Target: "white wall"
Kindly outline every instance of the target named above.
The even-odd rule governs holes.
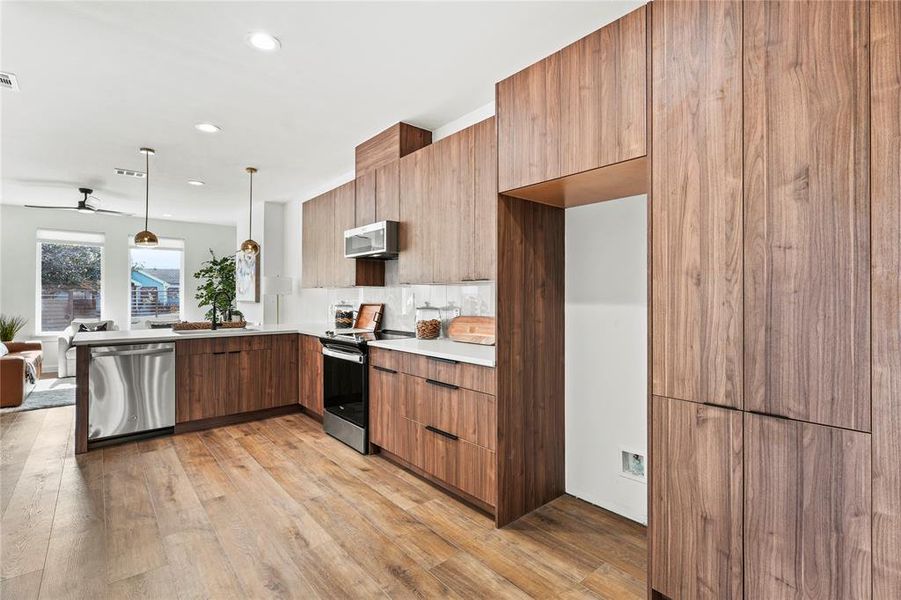
[[[98,215],[85,215],[72,211],[60,211],[29,209],[11,205],[1,205],[0,210],[0,304],[4,313],[26,316],[28,325],[19,335],[19,339],[35,339],[36,317],[35,313],[37,260],[36,243],[36,230],[41,229],[100,233],[105,235],[103,274],[103,317],[114,320],[119,328],[128,328],[129,267],[128,260],[129,239],[143,227],[143,219],[132,217],[121,217]],[[209,256],[209,249],[213,249],[219,256],[234,252],[235,227],[164,220],[152,220],[149,227],[159,236],[185,240],[184,269],[185,288],[183,295],[184,315],[187,320],[201,320],[205,311],[198,308],[195,299],[196,283],[192,275]],[[57,342],[55,336],[43,338],[45,363],[48,370],[55,370],[57,362]]]
[[[647,523],[646,484],[620,476],[622,448],[646,454],[647,328],[647,258],[646,195],[567,209],[565,219],[566,232],[565,263],[565,378],[566,492],[639,522]]]

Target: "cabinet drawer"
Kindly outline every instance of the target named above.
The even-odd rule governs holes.
[[[403,365],[405,353],[379,348],[370,348],[369,359],[371,365],[387,369],[398,372],[404,372],[405,370]]]
[[[495,369],[456,361],[408,353],[398,353],[403,355],[399,370],[411,375],[492,395],[496,395]]]
[[[495,453],[486,449],[461,439],[455,439],[422,425],[414,439],[421,442],[421,455],[422,469],[429,474],[493,506],[496,502],[495,465]]]
[[[405,376],[406,382],[401,410],[402,416],[427,426],[431,426],[469,442],[491,450],[496,448],[496,402],[493,396],[445,384],[432,380],[409,376]]]
[[[251,335],[249,336],[227,336],[229,337],[176,340],[176,353],[183,355],[212,354],[230,352],[237,352],[245,350],[259,350],[268,349],[271,344],[271,336],[265,335]]]

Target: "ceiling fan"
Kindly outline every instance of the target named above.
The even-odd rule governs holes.
[[[132,216],[131,213],[102,209],[97,207],[100,199],[92,195],[93,191],[91,188],[78,188],[79,192],[84,195],[83,199],[79,200],[76,206],[54,206],[24,205],[28,208],[34,208],[60,210],[72,210],[88,214],[95,213],[126,216]]]

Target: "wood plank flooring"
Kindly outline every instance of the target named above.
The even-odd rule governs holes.
[[[361,456],[323,433],[317,423],[300,414],[111,447],[75,457],[72,444],[73,407],[7,414],[0,417],[2,523],[0,527],[0,595],[4,600],[44,598],[503,598],[641,598],[645,596],[646,545],[645,528],[566,495],[500,531],[493,528],[492,520],[383,459]]]

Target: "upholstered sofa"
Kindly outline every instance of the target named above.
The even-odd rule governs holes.
[[[106,322],[106,330],[111,331],[117,329],[114,322],[110,320],[82,319],[75,319],[64,331],[58,338],[58,378],[73,377],[76,375],[76,348],[72,345],[72,341],[75,335],[79,330],[80,325],[83,324],[90,329],[95,329]]]
[[[34,388],[42,373],[43,357],[42,346],[40,342],[4,342],[8,353],[0,357],[0,408],[20,406]]]

